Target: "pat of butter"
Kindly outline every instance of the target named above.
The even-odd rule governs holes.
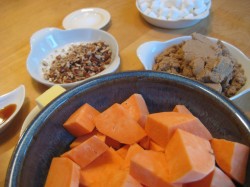
[[[37,100],[35,100],[39,108],[41,109],[43,108],[55,98],[61,94],[66,91],[64,88],[58,85],[55,85],[53,86],[47,90],[42,94],[38,97],[35,99]]]

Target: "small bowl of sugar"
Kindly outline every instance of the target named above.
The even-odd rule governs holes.
[[[192,26],[208,16],[210,12],[211,4],[211,0],[136,0],[136,6],[138,10],[144,19],[151,24],[158,27],[172,29],[176,29],[188,27]]]

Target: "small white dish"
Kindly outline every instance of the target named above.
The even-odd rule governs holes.
[[[23,104],[25,97],[25,89],[24,85],[20,85],[19,87],[1,96],[0,97],[0,109],[3,110],[8,106],[10,105],[14,105],[15,107],[14,111],[13,112],[6,120],[1,123],[0,124],[0,132],[2,132],[10,123],[19,111],[21,108]],[[2,116],[0,119],[1,121],[2,122]]]
[[[78,43],[80,42],[85,43],[90,43],[99,41],[103,41],[109,45],[112,51],[111,62],[104,70],[99,73],[95,75],[80,81],[69,83],[57,84],[65,88],[71,88],[89,79],[102,75],[115,72],[118,68],[120,64],[120,59],[118,55],[119,53],[119,49],[118,44],[116,40],[112,35],[107,32],[101,30],[88,28],[66,30],[62,30],[55,28],[47,28],[40,30],[33,34],[30,41],[31,49],[26,63],[27,69],[32,78],[39,82],[48,86],[52,86],[56,84],[44,79],[42,68],[43,68],[42,61],[48,57],[52,54],[68,45]]]
[[[63,27],[66,29],[87,28],[101,29],[109,23],[111,17],[109,12],[107,10],[99,8],[85,8],[83,9],[77,10],[71,13],[64,18],[63,23]]]
[[[136,6],[138,10],[144,19],[149,23],[155,26],[163,28],[172,29],[177,29],[189,27],[194,25],[201,21],[202,19],[206,18],[210,14],[211,2],[210,0],[207,10],[202,13],[197,16],[196,16],[192,18],[186,18],[174,20],[167,20],[156,18],[151,17],[143,12],[142,11],[139,6],[138,1],[136,1]]]
[[[173,39],[162,42],[158,41],[154,41],[146,42],[140,45],[137,49],[137,55],[146,70],[152,70],[153,65],[155,62],[155,57],[167,48],[173,45],[178,44],[182,42],[187,40],[191,40],[191,36],[181,36],[183,37],[178,37]],[[250,90],[250,59],[242,52],[239,49],[232,45],[224,41],[221,42],[229,49],[229,50],[232,55],[242,66],[245,72],[245,75],[247,79],[246,84],[239,90],[237,94],[232,97],[228,99],[233,100],[241,96]],[[217,38],[207,37],[209,39],[213,42],[215,43],[219,40]]]

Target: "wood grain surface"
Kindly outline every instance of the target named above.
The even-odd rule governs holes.
[[[117,39],[119,46],[121,61],[121,65],[118,71],[137,70],[143,70],[143,67],[136,55],[136,50],[139,45],[147,41],[156,40],[164,41],[178,36],[189,35],[194,32],[198,32],[202,34],[220,39],[232,44],[238,48],[250,58],[250,0],[213,0],[210,16],[200,22],[194,26],[187,28],[175,30],[164,29],[158,28],[147,23],[140,15],[135,6],[135,0],[120,1],[116,0],[66,0],[62,1],[58,0],[0,0],[0,42],[1,46],[0,55],[0,95],[4,94],[23,84],[26,89],[26,96],[24,104],[22,108],[11,124],[0,136],[0,186],[4,186],[4,182],[8,165],[14,148],[18,141],[21,128],[26,117],[36,105],[34,100],[48,88],[32,79],[28,73],[26,67],[26,62],[30,49],[30,38],[34,32],[47,27],[55,27],[63,29],[62,24],[63,18],[68,14],[78,9],[90,7],[99,7],[108,10],[111,15],[111,21],[103,30],[109,32]]]

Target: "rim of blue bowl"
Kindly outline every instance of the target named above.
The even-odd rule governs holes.
[[[65,92],[47,106],[32,120],[31,125],[27,128],[18,142],[12,154],[9,164],[5,181],[5,187],[13,187],[17,186],[19,173],[21,171],[26,152],[29,146],[32,141],[33,137],[32,135],[40,129],[42,125],[41,121],[45,121],[54,110],[65,102],[70,98],[74,96],[78,93],[93,87],[99,84],[109,81],[127,78],[131,77],[135,77],[138,79],[143,79],[147,77],[154,77],[163,80],[175,81],[178,84],[182,84],[188,87],[198,88],[201,92],[212,99],[216,100],[226,107],[229,110],[236,115],[236,116],[241,122],[245,130],[249,132],[249,139],[248,141],[250,145],[250,121],[243,112],[228,99],[215,91],[204,85],[196,81],[186,78],[182,76],[161,72],[146,70],[148,71],[129,71],[109,74],[100,76],[89,80]]]

